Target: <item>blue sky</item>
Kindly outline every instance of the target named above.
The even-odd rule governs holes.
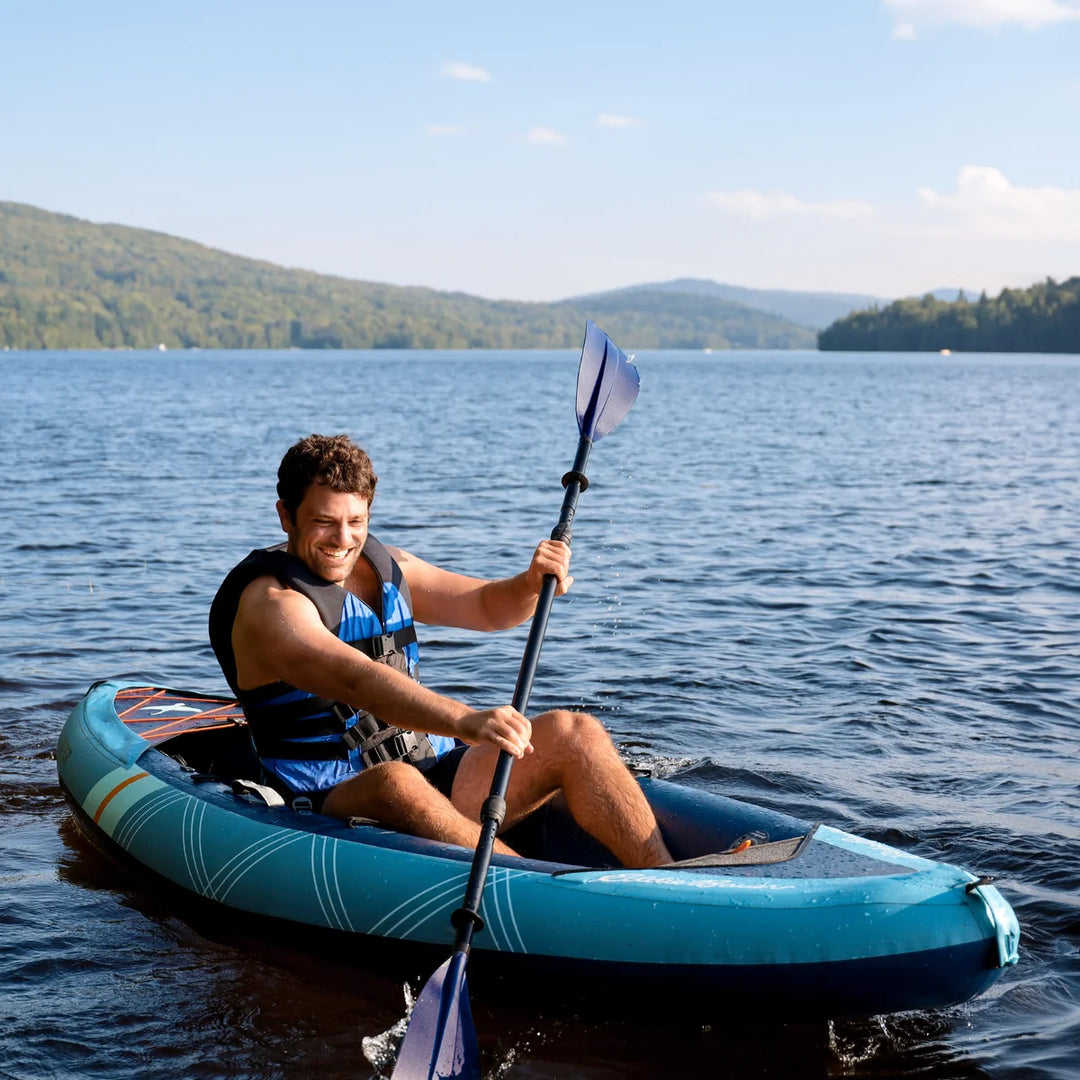
[[[686,275],[753,287],[863,292],[890,298],[948,285],[987,291],[1080,274],[1080,0],[751,0],[498,3],[146,0],[138,3],[0,0],[0,197],[90,219],[156,229],[234,252],[348,277],[469,292],[487,297],[544,300]]]

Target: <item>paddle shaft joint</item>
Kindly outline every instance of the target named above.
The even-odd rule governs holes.
[[[506,814],[506,803],[504,798],[500,795],[492,794],[485,800],[482,810],[482,819],[493,819],[497,826],[501,826]]]

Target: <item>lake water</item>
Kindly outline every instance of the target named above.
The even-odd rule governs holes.
[[[594,451],[575,529],[575,589],[554,610],[531,706],[582,705],[600,714],[628,759],[659,774],[763,803],[995,876],[1023,924],[1021,962],[979,1000],[944,1012],[822,1024],[766,1016],[757,1023],[623,1025],[575,1019],[558,1008],[527,1011],[510,1001],[473,1001],[490,1076],[528,1078],[777,1077],[1080,1078],[1080,542],[1080,357],[643,353],[641,397],[624,424]],[[576,358],[567,353],[288,353],[45,353],[0,355],[0,931],[0,1076],[6,1080],[143,1076],[299,1080],[373,1076],[361,1044],[403,1015],[402,983],[357,964],[188,915],[172,898],[123,873],[77,837],[57,783],[52,750],[66,714],[92,681],[112,675],[210,691],[224,687],[206,639],[206,608],[222,576],[249,549],[279,540],[272,485],[284,448],[306,433],[348,431],[369,447],[381,479],[372,517],[378,535],[438,563],[486,577],[515,573],[554,524],[577,439],[573,410]],[[526,631],[481,637],[432,629],[423,634],[426,682],[485,706],[509,700]]]

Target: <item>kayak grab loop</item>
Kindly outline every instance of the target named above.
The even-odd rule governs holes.
[[[992,877],[984,875],[965,885],[965,893],[972,903],[976,903],[993,932],[996,944],[995,966],[1000,969],[1016,964],[1018,959],[1020,928],[1014,912],[995,887],[991,885]]]
[[[271,787],[244,779],[234,779],[231,784],[233,794],[239,798],[248,800],[270,808],[284,808],[287,803],[278,791]],[[311,809],[310,800],[307,800],[308,804],[307,810]]]

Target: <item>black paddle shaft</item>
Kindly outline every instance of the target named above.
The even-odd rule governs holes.
[[[499,754],[490,791],[481,811],[481,830],[462,907],[453,912],[452,921],[457,931],[454,952],[469,952],[474,932],[483,926],[479,910],[497,832],[505,817],[506,808],[505,797],[514,760],[513,755],[503,749]],[[519,671],[512,704],[517,711],[525,714],[557,586],[556,576],[549,574],[544,578]],[[558,523],[552,531],[550,539],[570,543],[578,496],[589,486],[585,471],[593,440],[583,433],[579,441],[573,469],[562,478],[565,491]]]

